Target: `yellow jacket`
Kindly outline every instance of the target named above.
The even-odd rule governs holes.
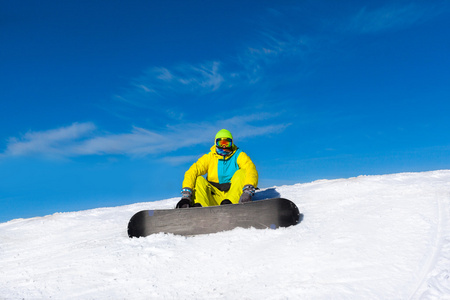
[[[213,182],[221,184],[224,183],[229,183],[234,174],[237,170],[242,169],[246,171],[246,177],[243,185],[252,185],[257,188],[258,180],[258,174],[255,166],[247,154],[234,145],[232,154],[225,157],[217,154],[215,145],[211,147],[211,151],[201,157],[186,171],[182,187],[194,189],[197,177],[207,174],[207,180]]]

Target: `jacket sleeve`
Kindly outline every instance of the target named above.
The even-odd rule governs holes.
[[[256,188],[258,184],[258,173],[254,164],[246,153],[242,152],[241,152],[238,157],[237,161],[239,168],[245,170],[246,176],[245,180],[244,181],[244,186],[247,185],[252,185]]]
[[[205,154],[196,161],[185,173],[182,188],[189,188],[194,189],[197,177],[200,176],[207,174],[210,159],[210,155],[209,154]]]

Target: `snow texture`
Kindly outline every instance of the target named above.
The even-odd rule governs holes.
[[[303,215],[302,222],[295,226],[275,230],[237,229],[221,233],[191,237],[158,234],[143,238],[127,238],[127,223],[135,212],[145,209],[174,208],[178,198],[155,202],[139,203],[126,206],[56,214],[28,219],[18,219],[0,224],[0,299],[262,299],[450,299],[450,170],[420,173],[406,173],[378,176],[361,176],[349,179],[321,180],[309,183],[275,187],[259,191],[255,197],[259,199],[280,196],[294,201]]]

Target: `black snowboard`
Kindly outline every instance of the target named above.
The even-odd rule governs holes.
[[[296,205],[289,200],[281,198],[274,198],[272,199],[255,201],[243,204],[233,204],[209,207],[154,210],[146,210],[136,213],[130,220],[128,226],[128,233],[129,237],[144,237],[156,233],[169,233],[186,236],[214,233],[233,229],[238,227],[247,228],[255,228],[259,229],[285,227],[297,224],[300,219],[300,214]]]

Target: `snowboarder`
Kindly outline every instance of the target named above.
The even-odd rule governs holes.
[[[234,144],[232,134],[227,129],[222,129],[215,135],[215,145],[211,147],[210,152],[204,155],[195,163],[191,166],[185,174],[182,186],[182,197],[176,207],[181,208],[209,206],[243,203],[251,201],[258,183],[258,174],[255,166],[247,154],[242,151]],[[207,179],[201,176],[207,174]]]

